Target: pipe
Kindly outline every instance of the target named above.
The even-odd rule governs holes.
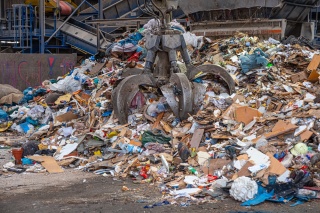
[[[96,27],[97,33],[96,31],[97,35],[97,52],[99,52],[101,44],[100,43],[100,39],[101,41],[100,36],[100,24],[97,24]]]
[[[57,33],[69,20],[78,10],[86,1],[87,0],[83,0],[78,6],[68,17],[60,26],[46,41],[47,44]]]
[[[100,11],[98,11],[99,15],[99,19],[103,19],[103,7],[102,0],[99,0],[98,10]]]
[[[44,14],[45,10],[45,6],[44,1],[46,0],[40,0],[39,9],[40,29],[40,53],[43,54],[44,54],[45,50],[44,36],[45,30],[44,31],[45,24],[45,20],[44,20],[45,18]]]
[[[98,17],[99,19],[103,19],[103,9],[102,0],[99,0],[98,5]],[[101,38],[100,40],[100,25],[98,22],[97,27],[97,53],[100,49],[101,44],[100,42]]]
[[[4,6],[5,2],[6,1],[0,1],[0,20],[4,19],[4,17],[5,11],[4,13],[5,9],[5,4]]]

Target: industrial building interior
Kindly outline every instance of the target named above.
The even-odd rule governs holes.
[[[0,53],[7,53],[19,52],[24,53],[76,53],[80,55],[93,55],[100,49],[106,49],[118,36],[127,31],[133,31],[143,26],[152,17],[141,10],[145,2],[144,0],[47,0],[43,1],[35,0],[9,0],[0,2]],[[289,35],[304,36],[316,43],[318,39],[317,35],[318,23],[318,1],[273,0],[265,1],[253,1],[244,8],[242,3],[231,4],[227,1],[216,0],[206,5],[206,1],[197,1],[198,6],[194,6],[192,1],[181,1],[178,10],[173,12],[173,18],[178,19],[185,24],[191,21],[191,28],[196,34],[211,31],[211,36],[220,36],[232,28],[232,22],[244,21],[247,31],[248,27],[255,28],[254,22],[265,20],[264,24],[270,28],[280,27],[282,37]],[[285,26],[280,22],[285,19]],[[224,32],[219,34],[220,30]]]

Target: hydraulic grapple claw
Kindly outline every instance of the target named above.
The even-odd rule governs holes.
[[[139,90],[139,86],[142,85],[154,86],[151,78],[150,75],[144,74],[140,75],[134,75],[127,77],[121,81],[117,87],[114,90],[112,94],[112,101],[114,112],[120,123],[123,124],[127,123],[128,117],[128,112],[132,101],[135,96],[138,92]]]
[[[229,73],[223,68],[219,66],[215,65],[207,64],[209,65],[201,65],[190,71],[189,75],[189,79],[192,80],[194,79],[196,75],[202,72],[203,73],[209,75],[214,75],[219,77],[227,84],[229,92],[230,95],[234,93],[235,93],[235,83],[233,79]]]
[[[139,90],[139,86],[142,84],[160,88],[168,104],[177,118],[186,119],[189,115],[197,112],[202,104],[206,90],[206,86],[199,83],[191,82],[200,73],[216,76],[227,84],[230,94],[235,93],[235,83],[229,73],[221,67],[213,65],[203,65],[195,68],[191,63],[191,59],[188,53],[187,46],[181,31],[170,28],[163,19],[161,22],[162,26],[152,35],[147,35],[145,45],[147,52],[145,63],[144,70],[134,69],[127,70],[123,74],[124,79],[120,83],[115,89],[112,95],[113,108],[116,116],[121,124],[127,123],[129,109],[133,99]],[[187,74],[181,73],[178,65],[177,50],[181,53],[182,58],[187,68]],[[168,8],[162,8],[165,4],[161,4],[157,6],[164,9],[165,14]],[[156,0],[155,2],[163,2],[160,0]],[[157,62],[155,67],[155,60]],[[173,0],[176,2],[179,0]]]

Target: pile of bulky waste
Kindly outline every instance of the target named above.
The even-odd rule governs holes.
[[[170,108],[165,97],[155,88],[143,86],[131,102],[127,124],[120,125],[113,111],[112,104],[112,91],[122,78],[128,68],[143,68],[146,51],[144,47],[146,33],[152,33],[151,27],[146,26],[138,31],[128,34],[112,46],[106,56],[93,56],[85,60],[66,75],[54,80],[46,80],[38,88],[27,88],[22,93],[9,85],[0,85],[7,91],[0,95],[0,144],[11,147],[13,158],[3,166],[2,172],[44,172],[55,173],[62,172],[66,169],[75,169],[115,178],[127,178],[138,184],[155,184],[159,186],[164,204],[189,205],[207,202],[216,202],[230,196],[245,206],[256,205],[266,201],[284,203],[294,206],[310,200],[319,198],[320,184],[320,174],[318,168],[320,164],[320,94],[318,66],[320,62],[320,52],[308,46],[288,43],[284,44],[273,38],[265,40],[239,33],[230,38],[219,39],[215,40],[198,36],[186,31],[176,23],[171,26],[180,29],[184,35],[193,64],[216,64],[227,70],[236,82],[236,93],[230,95],[219,79],[204,75],[200,72],[193,81],[206,86],[205,96],[200,110],[195,114],[190,114],[186,121],[175,117]],[[184,64],[179,62],[179,67],[182,72],[186,71]]]

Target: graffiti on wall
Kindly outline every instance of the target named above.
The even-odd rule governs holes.
[[[52,79],[56,79],[58,76],[62,76],[66,74],[71,70],[72,70],[76,63],[77,55],[75,54],[14,54],[0,53],[0,84],[9,84],[21,90],[23,90],[28,87],[33,87],[40,86],[44,80]]]

